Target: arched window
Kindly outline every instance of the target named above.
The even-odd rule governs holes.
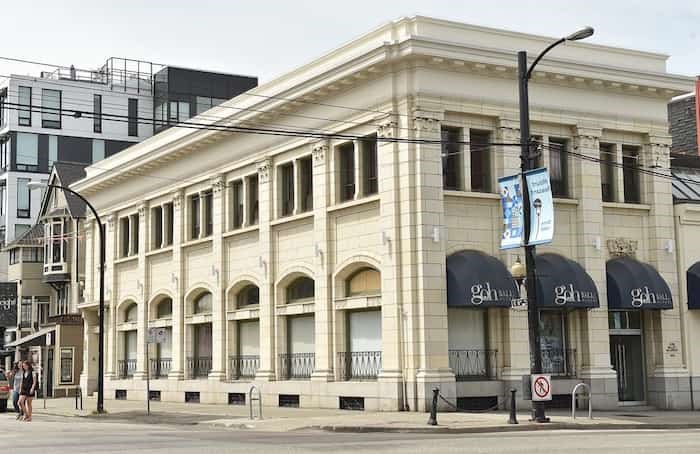
[[[259,304],[259,288],[255,285],[246,285],[237,295],[236,300],[237,307],[241,307],[249,305]]]
[[[307,277],[299,277],[292,282],[286,289],[287,302],[292,302],[305,299],[314,299],[314,280]]]
[[[376,269],[370,268],[362,268],[349,277],[346,283],[346,296],[377,295],[381,293],[381,283],[380,274]]]
[[[195,300],[193,306],[193,310],[194,314],[211,313],[212,309],[212,297],[211,293],[207,292],[198,296]]]
[[[138,307],[136,303],[133,303],[127,307],[124,313],[124,321],[127,322],[136,322],[138,318]]]
[[[156,318],[160,319],[161,318],[167,318],[172,316],[172,298],[165,298],[157,303],[156,314]]]

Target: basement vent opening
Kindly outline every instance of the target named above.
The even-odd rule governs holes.
[[[339,409],[364,411],[365,407],[364,397],[356,397],[340,396],[339,399]]]
[[[228,393],[228,403],[231,405],[245,405],[246,403],[246,394],[244,393]]]

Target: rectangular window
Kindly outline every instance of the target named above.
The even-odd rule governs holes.
[[[19,263],[19,248],[13,248],[9,250],[9,264],[12,265]]]
[[[132,98],[128,98],[128,136],[138,137],[138,99]]]
[[[281,216],[287,216],[292,214],[294,210],[294,168],[292,162],[279,167],[280,173],[281,203]]]
[[[35,247],[22,247],[22,261],[26,263],[43,263],[43,249]]]
[[[98,94],[93,94],[93,131],[96,133],[102,133],[102,96]]]
[[[31,297],[22,297],[21,304],[21,323],[24,325],[30,325],[32,320],[32,301]]]
[[[490,131],[470,130],[470,155],[471,177],[471,190],[475,192],[490,192]]]
[[[166,124],[167,110],[167,102],[160,102],[156,104],[154,111],[154,116],[156,128],[164,126]]]
[[[72,347],[64,347],[60,349],[60,384],[69,384],[73,383],[74,355],[74,351]]]
[[[15,238],[19,238],[20,237],[27,231],[31,228],[31,226],[26,224],[15,224]]]
[[[177,123],[178,117],[178,102],[176,101],[171,101],[169,104],[169,111],[168,122],[171,124]]]
[[[167,247],[173,244],[174,222],[174,214],[173,203],[169,202],[164,205],[164,213],[166,229],[165,230],[165,240],[164,242]]]
[[[18,110],[18,124],[21,126],[32,126],[32,117],[31,113],[32,103],[32,87],[20,86],[18,88],[18,103],[20,106]]]
[[[355,191],[355,154],[354,145],[352,142],[348,142],[339,146],[338,151],[340,184],[339,189],[339,198],[340,202],[348,201],[354,199]]]
[[[191,223],[190,238],[195,239],[199,238],[200,234],[200,199],[198,194],[190,196],[190,225]]]
[[[132,254],[138,254],[139,250],[139,214],[134,214],[130,216],[131,220],[131,225],[130,229],[131,237],[131,250]]]
[[[213,234],[213,193],[209,190],[204,196],[204,214],[205,236],[209,236]]]
[[[462,148],[460,143],[461,139],[461,129],[459,128],[442,126],[441,129],[441,151],[443,184],[443,188],[447,190],[461,190],[461,152]]]
[[[95,163],[104,159],[105,157],[105,141],[101,139],[92,139],[92,163]]]
[[[28,184],[31,179],[19,178],[17,180],[17,218],[29,218],[31,205],[30,200],[30,190]]]
[[[38,135],[30,133],[17,133],[16,138],[16,164],[17,170],[24,171],[38,171]]]
[[[42,89],[42,127],[46,128],[61,129],[61,124],[62,94],[60,90]]]
[[[163,207],[158,206],[151,209],[151,215],[152,223],[151,221],[152,233],[152,249],[157,249],[162,247],[163,243]]]
[[[5,136],[4,140],[0,140],[0,167],[3,171],[7,168],[10,163],[9,160],[9,153],[10,147],[9,136]]]
[[[3,181],[0,185],[0,216],[4,216],[5,212],[5,204],[6,186]]]
[[[362,191],[364,196],[375,194],[378,192],[378,172],[377,149],[377,141],[376,134],[362,139],[361,143],[362,149],[362,158],[363,174]]]
[[[602,202],[613,202],[616,200],[614,178],[616,169],[615,165],[616,158],[615,154],[616,154],[614,145],[608,144],[600,144],[600,164],[601,182]]]
[[[448,343],[451,359],[451,368],[461,368],[452,363],[454,361],[452,357],[466,357],[455,352],[463,351],[466,352],[474,352],[474,358],[477,358],[485,363],[486,359],[479,356],[484,353],[487,348],[487,333],[486,310],[462,307],[450,307],[448,310]],[[461,371],[464,376],[464,371],[454,370],[455,374]],[[476,373],[468,375],[481,375]],[[481,363],[477,369],[481,369]]]
[[[58,137],[54,135],[48,135],[48,161],[49,173],[52,169],[54,162],[58,161]]]
[[[121,257],[127,257],[129,254],[130,231],[129,218],[125,217],[120,219],[121,247]]]
[[[639,170],[639,149],[636,147],[622,145],[623,163],[623,178],[625,203],[641,203]]]
[[[48,323],[50,305],[48,297],[37,297],[37,320],[40,326],[45,325]]]
[[[178,122],[183,122],[187,121],[190,117],[190,103],[185,101],[179,101],[178,104]]]
[[[248,177],[248,187],[247,185],[248,193],[248,225],[257,225],[259,218],[259,214],[258,181],[259,183],[258,175],[255,175]]]
[[[569,196],[568,189],[568,143],[567,139],[549,138],[549,169],[551,189],[553,197],[567,198]]]
[[[244,210],[243,189],[243,182],[240,180],[233,182],[231,191],[232,197],[232,228],[236,229],[242,227],[243,223]]]
[[[212,100],[210,97],[196,96],[196,102],[195,100],[196,106],[196,115],[199,115],[210,109],[212,106]]]
[[[299,185],[301,208],[301,212],[309,211],[313,209],[313,179],[312,158],[308,157],[299,160],[298,162],[300,178]]]

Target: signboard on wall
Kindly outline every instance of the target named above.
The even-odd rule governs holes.
[[[529,195],[530,207],[530,236],[528,240],[528,245],[534,245],[548,243],[552,243],[554,228],[554,209],[549,176],[546,168],[540,168],[534,170],[528,171],[525,175]]]
[[[17,326],[17,284],[14,282],[0,282],[0,326],[5,327],[12,327]]]
[[[523,230],[523,203],[521,183],[519,174],[510,176],[502,177],[498,181],[503,213],[503,229],[500,248],[505,249],[519,247],[522,245]]]
[[[167,332],[166,328],[160,327],[154,328],[148,328],[147,337],[147,344],[158,344],[167,343]]]

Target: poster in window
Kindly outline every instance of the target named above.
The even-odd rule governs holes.
[[[525,173],[525,177],[528,190],[530,206],[530,233],[528,244],[531,245],[543,244],[552,242],[554,229],[554,216],[553,201],[549,176],[546,168],[539,168]]]
[[[61,348],[60,353],[60,383],[73,383],[73,348]]]
[[[0,282],[0,327],[12,327],[17,325],[17,284],[14,282]]]
[[[510,176],[502,177],[498,180],[503,212],[503,223],[504,227],[501,239],[501,249],[507,249],[521,246],[523,235],[523,212],[522,207],[523,201],[519,174]]]

